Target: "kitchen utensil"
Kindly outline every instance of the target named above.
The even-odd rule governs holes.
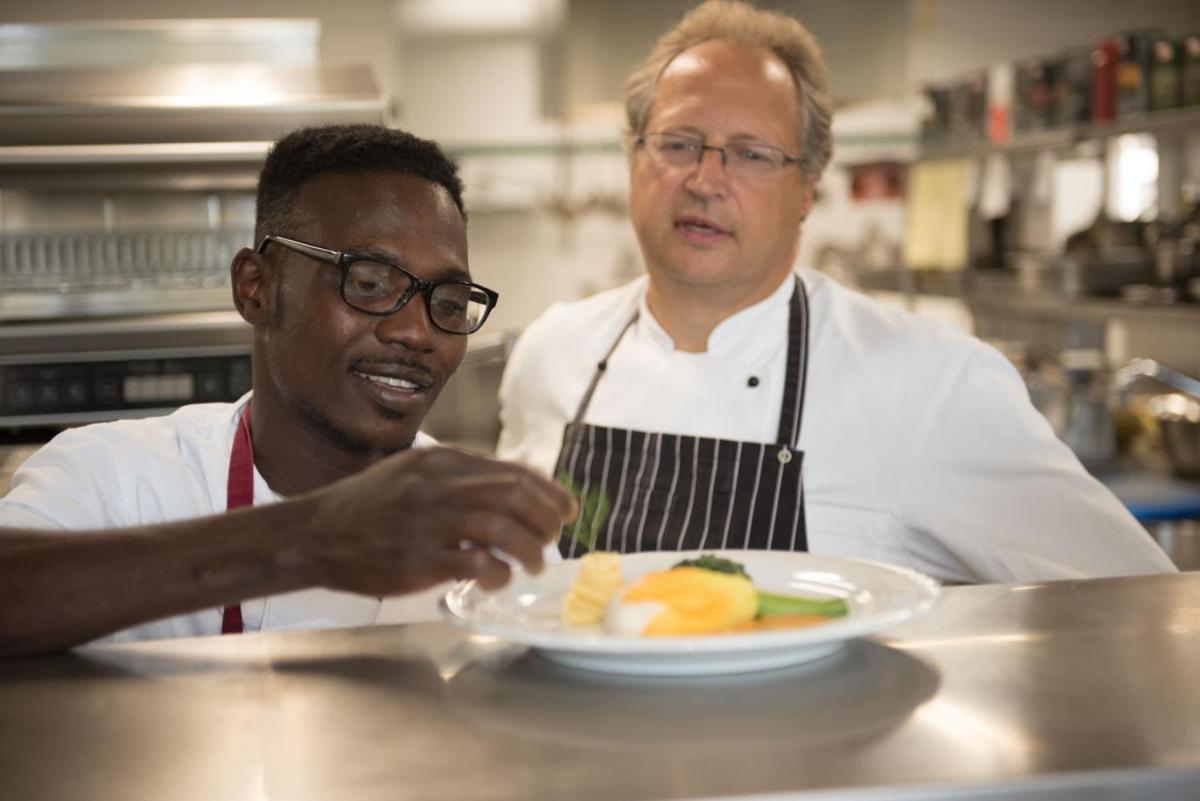
[[[1148,401],[1147,408],[1157,421],[1161,431],[1163,447],[1175,475],[1182,478],[1200,479],[1200,399],[1183,393],[1170,393],[1153,397]]]
[[[1151,378],[1178,391],[1152,397],[1147,404],[1148,411],[1158,423],[1162,434],[1163,447],[1175,475],[1185,478],[1200,479],[1200,381],[1166,367],[1153,360],[1142,358],[1133,360],[1117,372],[1114,383],[1123,404],[1127,402],[1134,384],[1144,378]]]

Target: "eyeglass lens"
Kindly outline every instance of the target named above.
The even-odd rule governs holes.
[[[343,296],[348,304],[360,310],[375,314],[386,314],[395,311],[408,293],[412,285],[411,277],[389,265],[367,260],[356,260],[347,266],[343,284]],[[479,328],[487,314],[490,302],[487,294],[469,283],[447,282],[437,284],[426,292],[427,313],[436,326],[451,333],[472,333]]]
[[[726,168],[745,174],[765,174],[782,167],[787,160],[783,151],[773,146],[754,143],[733,143],[720,148],[705,146],[702,140],[668,134],[647,134],[643,137],[648,152],[655,158],[668,166],[677,167],[694,166],[702,157],[706,150],[717,150],[723,153]]]

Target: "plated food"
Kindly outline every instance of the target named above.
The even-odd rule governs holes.
[[[595,551],[581,558],[576,578],[562,603],[562,622],[571,628],[601,625],[607,633],[617,636],[676,636],[713,635],[817,625],[845,616],[849,609],[842,598],[816,598],[765,592],[755,587],[744,565],[734,560],[712,554],[682,560],[666,570],[647,573],[625,585],[620,573],[620,555]]]
[[[571,667],[621,674],[670,676],[723,674],[779,668],[812,661],[834,654],[853,638],[873,634],[917,616],[932,606],[939,594],[937,582],[913,570],[867,561],[795,552],[731,550],[719,552],[721,557],[743,565],[761,599],[762,593],[844,603],[848,613],[817,625],[774,627],[762,625],[772,617],[757,618],[751,629],[719,634],[681,634],[669,636],[624,635],[607,630],[603,623],[572,625],[563,622],[563,608],[585,563],[579,558],[551,564],[537,575],[516,571],[506,587],[489,592],[474,582],[460,583],[445,595],[441,606],[448,621],[473,633],[532,648],[541,657]],[[650,574],[669,571],[683,560],[698,559],[705,554],[694,552],[649,552],[620,555],[615,564],[622,588]]]

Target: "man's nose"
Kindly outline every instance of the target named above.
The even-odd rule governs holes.
[[[376,326],[376,336],[382,342],[402,345],[405,349],[427,351],[432,349],[436,331],[427,311],[425,292],[416,292],[403,307],[388,315],[381,317]]]
[[[728,185],[728,176],[726,168],[726,153],[724,149],[712,146],[706,146],[700,152],[698,160],[686,184],[687,188],[695,194],[704,197],[723,195]],[[710,153],[712,157],[707,159]]]

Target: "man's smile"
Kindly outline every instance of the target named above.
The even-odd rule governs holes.
[[[403,389],[411,391],[417,391],[426,389],[428,388],[406,380],[377,375],[373,375],[359,371],[352,371],[358,376],[373,382],[381,384],[385,386]]]
[[[426,393],[438,384],[436,377],[431,371],[421,366],[410,363],[360,363],[350,368],[349,372],[373,390],[372,394],[388,403]]]

